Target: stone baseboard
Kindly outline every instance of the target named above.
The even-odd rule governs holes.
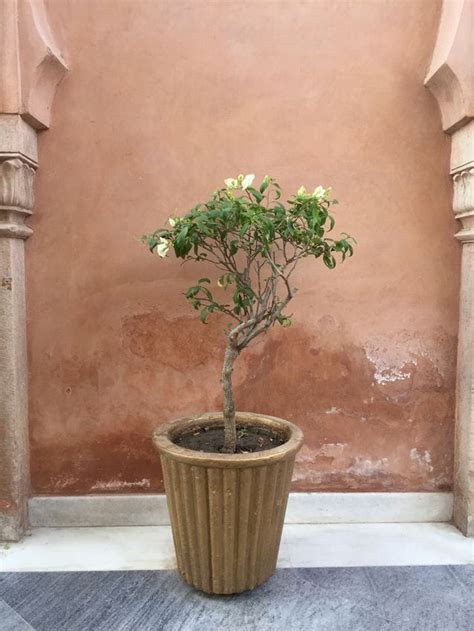
[[[419,522],[448,522],[453,518],[453,493],[435,492],[421,492],[393,493],[386,492],[348,493],[316,493],[291,493],[289,500],[285,523],[295,524],[388,523]],[[130,494],[124,495],[44,496],[31,497],[29,501],[29,521],[32,528],[47,527],[144,526],[169,525],[169,518],[165,495],[156,494]]]

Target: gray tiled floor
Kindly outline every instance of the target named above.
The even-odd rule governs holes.
[[[395,567],[280,569],[269,582],[253,591],[236,596],[220,597],[206,596],[185,585],[174,571],[10,573],[0,574],[0,631],[152,631],[212,631],[216,629],[247,631],[324,631],[466,631],[474,629],[474,566],[431,566],[427,567]]]

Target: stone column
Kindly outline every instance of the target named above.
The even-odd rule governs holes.
[[[36,132],[17,115],[0,115],[0,540],[19,540],[27,524],[27,502],[29,490],[28,408],[26,335],[24,242],[33,232],[23,221],[31,214],[33,206],[33,179],[37,167]]]
[[[462,228],[455,236],[462,244],[462,259],[457,370],[455,456],[454,485],[454,522],[465,535],[474,536],[474,120],[452,134],[451,172],[453,179],[454,194],[453,207],[456,218],[460,220]]]
[[[461,223],[461,228],[455,236],[462,243],[462,266],[461,275],[457,370],[454,487],[454,523],[465,535],[474,536],[474,74],[473,70],[474,50],[474,3],[470,0],[444,0],[436,43],[431,64],[425,83],[437,100],[440,108],[443,130],[451,136],[451,174],[453,181],[453,208],[455,216]]]
[[[33,232],[24,222],[33,209],[33,180],[37,165],[37,133],[50,127],[52,103],[58,85],[67,71],[66,64],[52,34],[44,0],[0,0],[0,541],[20,539],[27,525],[27,504],[29,493],[29,472],[25,292],[24,242]]]

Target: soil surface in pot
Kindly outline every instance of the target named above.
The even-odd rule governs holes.
[[[281,445],[287,442],[287,438],[281,433],[257,426],[244,425],[246,426],[237,426],[237,442],[236,453],[250,453],[268,450]],[[182,433],[173,439],[173,443],[179,446],[196,451],[212,453],[221,453],[224,442],[224,427],[212,425],[199,427]]]

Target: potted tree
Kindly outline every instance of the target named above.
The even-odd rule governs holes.
[[[208,202],[198,204],[182,216],[169,218],[169,226],[142,237],[149,249],[163,258],[171,252],[184,261],[202,262],[218,271],[215,278],[202,277],[184,294],[205,324],[213,313],[223,313],[229,321],[221,381],[223,393],[223,411],[180,419],[163,424],[154,431],[153,439],[161,459],[179,571],[186,581],[204,592],[227,594],[252,589],[270,577],[275,569],[295,456],[303,441],[302,431],[288,421],[260,414],[236,412],[232,386],[232,374],[235,360],[254,339],[276,324],[286,327],[291,326],[291,317],[285,311],[297,290],[291,283],[291,276],[299,262],[306,257],[320,258],[329,269],[335,268],[337,254],[343,260],[353,253],[352,238],[345,234],[335,241],[327,236],[336,223],[328,210],[336,201],[330,197],[331,190],[318,186],[311,194],[302,187],[284,205],[280,200],[280,187],[275,179],[266,176],[258,187],[252,187],[254,175],[241,176],[225,180],[225,186],[214,192]]]

